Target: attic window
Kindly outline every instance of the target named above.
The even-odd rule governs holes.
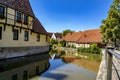
[[[24,24],[28,25],[28,16],[26,15],[24,15]]]
[[[21,23],[22,22],[21,17],[21,13],[19,12],[17,12],[17,22]]]
[[[0,7],[0,18],[3,19],[5,18],[4,13],[5,15],[5,7],[1,6]]]

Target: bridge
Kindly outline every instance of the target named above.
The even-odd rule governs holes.
[[[103,55],[99,70],[96,80],[120,80],[120,51],[114,50],[114,48],[110,47],[106,47],[106,48],[102,50]]]

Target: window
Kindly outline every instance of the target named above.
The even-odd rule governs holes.
[[[6,7],[0,6],[0,18],[4,18],[5,8]]]
[[[23,80],[28,80],[28,71],[24,71],[23,74]]]
[[[21,23],[22,22],[21,17],[21,13],[17,12],[17,22]]]
[[[29,39],[29,32],[27,31],[25,31],[24,38],[25,41],[28,41]]]
[[[18,40],[18,30],[16,29],[14,29],[13,34],[13,40]]]
[[[40,41],[40,34],[37,34],[37,41]]]
[[[17,80],[17,74],[16,74],[12,76],[12,80]]]
[[[28,16],[26,15],[24,15],[24,24],[28,25]]]
[[[46,43],[48,40],[48,38],[46,34]]]
[[[39,66],[36,66],[36,74],[39,74]]]
[[[2,27],[0,27],[0,39],[2,39]]]

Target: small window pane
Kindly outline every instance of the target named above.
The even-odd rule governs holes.
[[[37,41],[40,41],[40,34],[37,34]]]
[[[36,74],[39,74],[39,66],[36,66]]]
[[[12,76],[12,80],[17,80],[17,74],[16,74]]]
[[[24,15],[24,22],[28,22],[28,16]]]
[[[28,71],[24,71],[23,74],[23,80],[28,80]]]
[[[29,32],[27,31],[25,31],[24,38],[25,41],[28,41],[29,39]]]
[[[21,13],[17,12],[17,20],[21,20]]]
[[[46,42],[48,42],[48,38],[46,34]]]
[[[13,36],[13,40],[18,40],[18,30],[14,29]]]
[[[4,16],[4,14],[5,8],[2,6],[0,6],[0,15],[3,16]]]
[[[2,39],[2,27],[0,27],[0,39]]]

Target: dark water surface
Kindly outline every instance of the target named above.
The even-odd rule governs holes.
[[[51,64],[49,69],[41,75],[37,76],[34,77],[29,80],[96,80],[97,72],[92,71],[83,67],[78,66],[72,63],[66,63],[64,62],[60,59],[53,59],[55,60],[50,59],[50,64]]]

